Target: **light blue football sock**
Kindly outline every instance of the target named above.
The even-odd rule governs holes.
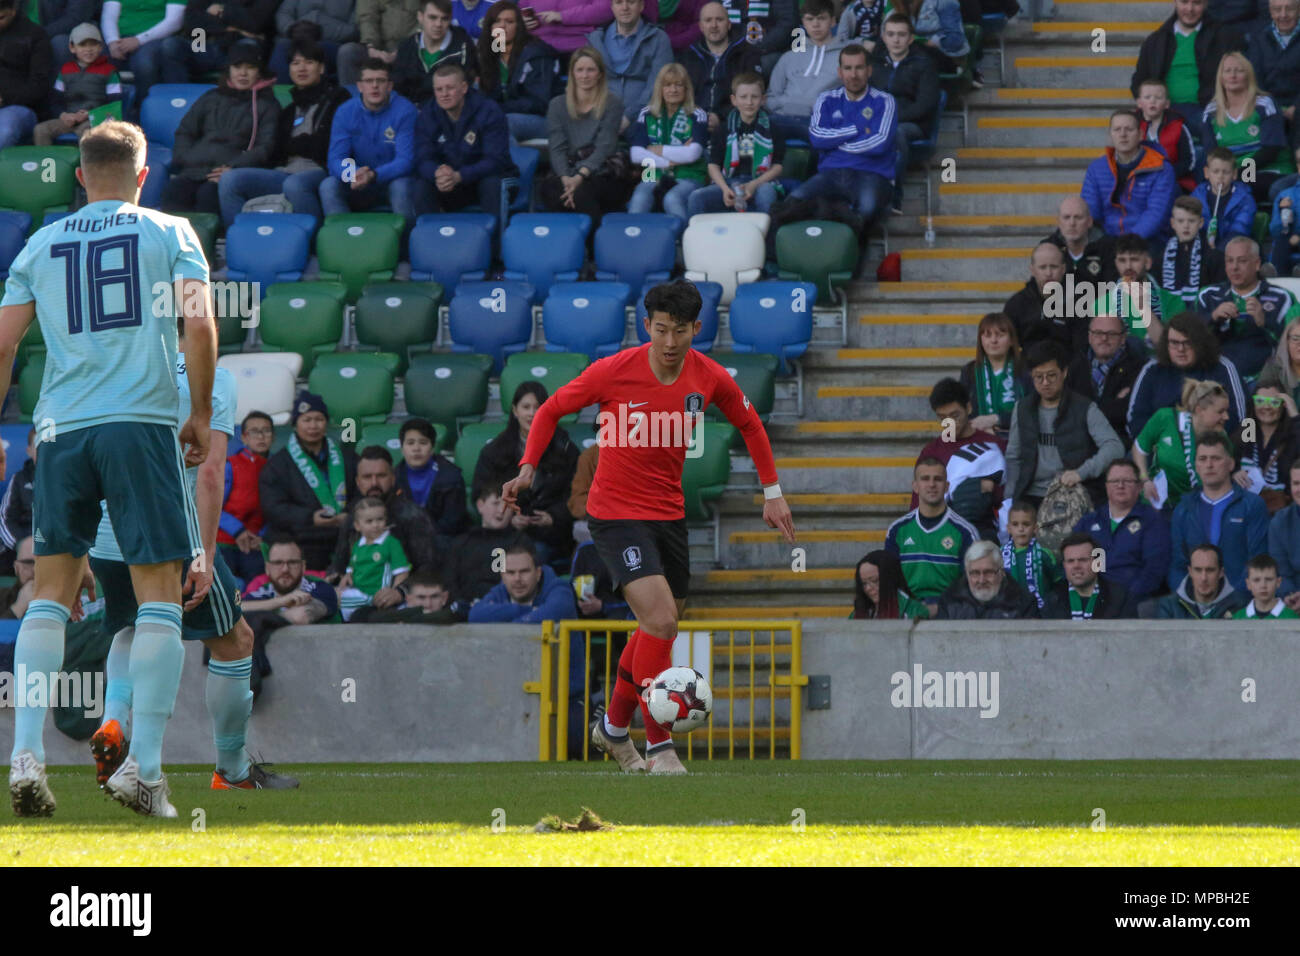
[[[44,764],[43,727],[50,702],[49,693],[56,685],[52,678],[62,667],[65,645],[65,630],[69,617],[69,610],[57,602],[46,600],[32,600],[20,624],[15,648],[13,701],[15,709],[14,741],[11,760],[24,750],[31,750],[38,761]]]
[[[212,722],[216,752],[216,770],[232,783],[244,780],[249,772],[249,763],[245,750],[247,724],[251,713],[253,695],[250,686],[252,660],[250,656],[234,661],[209,660],[206,687],[206,703]]]
[[[133,733],[129,753],[138,761],[140,780],[147,782],[157,781],[162,775],[162,745],[166,724],[173,710],[184,662],[184,650],[181,638],[182,605],[163,602],[150,602],[139,605],[129,666],[133,695]]]
[[[114,720],[118,721],[124,736],[129,740],[131,736],[131,716],[132,688],[129,665],[135,627],[125,627],[115,634],[106,659],[105,674],[107,684],[105,706],[102,725]]]

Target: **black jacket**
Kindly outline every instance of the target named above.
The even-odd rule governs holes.
[[[423,510],[440,536],[457,536],[469,526],[469,519],[466,501],[466,489],[462,471],[444,456],[436,454],[435,459],[438,469]],[[406,501],[414,504],[407,476],[407,464],[403,461],[398,463],[395,472],[395,486]]]
[[[293,461],[286,447],[270,456],[259,477],[259,498],[265,521],[263,536],[278,532],[292,534],[303,550],[307,570],[318,571],[328,568],[338,539],[338,527],[319,527],[313,524],[313,516],[322,506]],[[349,446],[343,445],[341,451],[345,473],[345,486],[349,491],[348,506],[355,500],[356,455]]]
[[[1077,393],[1087,397],[1097,404],[1126,448],[1131,447],[1133,436],[1129,436],[1127,430],[1127,412],[1133,384],[1148,358],[1142,343],[1133,337],[1127,337],[1121,348],[1121,352],[1109,370],[1100,392],[1095,386],[1092,378],[1091,351],[1087,348],[1075,353],[1067,374],[1068,387]]]
[[[1194,44],[1199,76],[1198,104],[1203,106],[1213,97],[1218,64],[1225,53],[1244,50],[1243,40],[1234,27],[1213,21],[1208,16],[1203,19]],[[1137,64],[1131,80],[1131,92],[1136,97],[1142,81],[1148,79],[1164,80],[1173,60],[1176,43],[1174,31],[1175,15],[1171,15],[1161,26],[1144,40],[1140,49]]]
[[[475,526],[454,539],[443,575],[451,591],[453,606],[460,620],[467,620],[470,606],[502,581],[500,570],[494,570],[493,550],[507,548],[518,536],[511,527],[495,530]]]
[[[899,123],[908,122],[919,125],[927,134],[939,104],[940,83],[935,59],[912,47],[902,61],[895,64],[881,41],[876,45],[871,74],[871,86],[894,95],[896,103],[896,118]]]
[[[939,598],[936,620],[1005,620],[1038,619],[1040,615],[1037,603],[1010,575],[1004,573],[1002,585],[993,599],[986,603],[977,601],[970,590],[964,572]]]
[[[324,79],[308,88],[291,87],[291,105],[281,109],[275,134],[273,165],[286,165],[294,156],[310,160],[323,168],[327,167],[330,133],[333,117],[338,107],[350,98],[348,91]]]
[[[428,514],[412,500],[400,494],[396,487],[386,498],[388,518],[392,525],[392,530],[408,559],[413,570],[442,566],[445,556],[438,547],[433,523]],[[352,518],[350,514],[339,529],[334,554],[328,569],[329,573],[343,574],[351,561],[352,551]]]
[[[552,546],[562,553],[568,553],[573,545],[571,534],[573,519],[568,509],[568,499],[580,452],[564,430],[557,428],[550,444],[540,459],[531,488],[521,495],[521,504],[535,512],[546,511],[554,521],[550,528],[531,532],[531,536]],[[521,449],[511,446],[504,431],[484,447],[477,462],[473,482],[475,488],[486,483],[509,481],[518,475]]]
[[[207,91],[196,100],[182,119],[175,133],[173,175],[197,181],[203,181],[212,169],[222,166],[238,167],[266,167],[270,165],[276,140],[276,132],[281,110],[268,80],[262,81],[250,91],[236,91],[223,79],[216,89]]]
[[[11,479],[0,502],[0,544],[6,552],[15,550],[19,541],[32,534],[32,508],[34,495],[35,459],[27,459],[18,473]]]
[[[1070,318],[1065,316],[1049,317],[1044,314],[1050,299],[1041,294],[1035,281],[1031,278],[1026,283],[1025,287],[1013,295],[1005,304],[1002,311],[1011,318],[1016,330],[1022,352],[1039,341],[1056,340],[1072,354],[1087,344],[1087,320],[1083,318]],[[1062,312],[1069,312],[1062,295]]]
[[[418,106],[433,98],[433,70],[446,63],[455,63],[466,69],[471,85],[478,73],[477,55],[474,41],[463,28],[453,24],[450,28],[451,40],[446,50],[431,68],[426,69],[419,51],[423,41],[422,34],[418,32],[405,39],[398,45],[391,75],[395,90]]]
[[[505,114],[513,113],[545,116],[551,99],[559,92],[558,58],[556,52],[546,44],[534,38],[527,43],[510,66],[504,85],[500,83],[497,63],[484,64],[484,77],[491,75],[495,84],[490,91],[482,90],[485,96],[497,103]]]
[[[195,29],[203,30],[209,42],[214,42],[223,50],[227,50],[231,45],[244,37],[240,30],[262,37],[275,37],[275,15],[280,0],[224,0],[221,16],[213,16],[207,9],[214,4],[206,0],[188,0],[184,15],[182,36],[191,37]],[[289,77],[281,77],[279,82],[289,82]]]
[[[1285,50],[1281,48],[1273,34],[1271,21],[1266,21],[1247,36],[1246,53],[1256,72],[1257,83],[1261,89],[1267,90],[1280,110],[1300,102],[1300,42],[1296,42],[1300,37],[1294,37]]]
[[[696,105],[724,119],[730,109],[731,82],[734,77],[746,72],[761,72],[761,52],[755,44],[748,43],[741,25],[732,25],[728,39],[729,46],[721,57],[716,58],[710,53],[703,35],[677,55],[677,61],[686,68],[691,80]]]
[[[1074,260],[1068,251],[1068,245],[1059,228],[1043,240],[1057,245],[1063,251],[1067,275],[1074,274],[1076,281],[1113,281],[1119,277],[1115,267],[1114,238],[1103,233],[1088,242],[1080,259]],[[1099,231],[1094,227],[1094,235]]]
[[[3,106],[25,106],[41,114],[51,93],[54,80],[53,58],[49,37],[41,27],[33,23],[25,16],[23,4],[6,30],[0,33],[0,96],[3,100]]]
[[[1136,607],[1125,588],[1120,584],[1099,579],[1097,586],[1099,593],[1092,620],[1137,618]],[[1042,614],[1043,619],[1056,620],[1072,620],[1072,615],[1068,593],[1069,583],[1062,581],[1055,586],[1048,596]]]

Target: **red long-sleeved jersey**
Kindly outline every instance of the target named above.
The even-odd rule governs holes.
[[[694,423],[708,405],[716,404],[732,424],[740,429],[763,486],[777,483],[775,463],[766,432],[755,410],[723,366],[694,349],[687,350],[682,371],[674,383],[663,385],[650,368],[649,343],[594,362],[579,376],[556,391],[536,412],[520,464],[536,465],[549,442],[559,419],[593,404],[601,405],[598,418],[600,454],[587,505],[589,515],[604,520],[677,520],[685,516],[681,478]]]

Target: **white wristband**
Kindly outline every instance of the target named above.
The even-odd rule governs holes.
[[[783,497],[781,489],[779,484],[774,484],[764,488],[764,497],[769,500]]]

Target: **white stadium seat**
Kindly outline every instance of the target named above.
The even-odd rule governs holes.
[[[745,215],[732,213],[721,215],[699,215],[692,218],[682,238],[682,247],[687,279],[694,281],[711,281],[719,283],[723,290],[721,304],[729,305],[735,295],[737,285],[755,281],[762,276],[766,253],[764,236],[752,221],[745,221]],[[767,216],[762,214],[763,225],[767,223]]]
[[[260,410],[270,415],[275,426],[289,423],[296,387],[296,376],[302,365],[302,357],[295,353],[247,353],[222,356],[217,365],[229,370],[236,380],[237,390],[237,407],[235,420],[237,425],[249,411]]]

